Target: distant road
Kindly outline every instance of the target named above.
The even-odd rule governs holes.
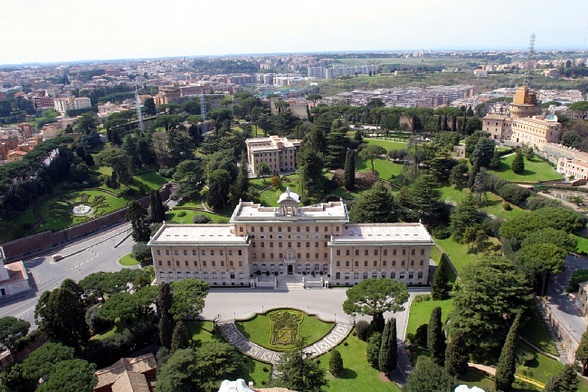
[[[33,296],[0,306],[0,317],[13,316],[29,321],[33,329],[37,327],[34,321],[34,309],[42,293],[47,290],[52,290],[60,286],[65,279],[72,279],[76,282],[93,273],[101,271],[112,272],[117,271],[123,268],[118,262],[121,257],[131,252],[133,244],[132,238],[124,239],[130,232],[130,224],[126,223],[100,233],[52,250],[52,253],[23,261],[28,271],[31,282],[37,288]],[[63,254],[65,258],[57,262],[52,261],[52,254]]]

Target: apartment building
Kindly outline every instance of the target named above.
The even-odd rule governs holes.
[[[186,278],[199,278],[213,285],[244,286],[255,285],[256,278],[260,276],[280,277],[289,276],[300,279],[304,277],[324,280],[333,285],[354,285],[367,278],[391,278],[408,284],[423,285],[428,283],[430,250],[435,244],[426,229],[421,223],[350,224],[346,205],[342,201],[338,201],[309,206],[299,206],[300,196],[288,189],[279,198],[278,207],[266,207],[250,202],[240,202],[236,207],[228,224],[185,225],[164,223],[148,244],[151,248],[157,282],[171,282]]]

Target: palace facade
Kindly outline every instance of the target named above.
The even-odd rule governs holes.
[[[290,276],[324,281],[331,285],[352,285],[368,278],[391,278],[411,285],[424,285],[428,283],[430,250],[434,242],[424,226],[418,223],[350,224],[346,206],[341,200],[309,206],[299,206],[299,196],[288,189],[279,198],[278,207],[266,207],[250,202],[240,202],[236,207],[228,224],[172,224],[164,223],[148,244],[151,248],[157,282],[171,282],[186,278],[196,278],[204,280],[212,286],[252,286],[260,277],[275,276],[277,281],[282,277]]]

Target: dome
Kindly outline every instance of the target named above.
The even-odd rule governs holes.
[[[280,204],[285,201],[293,201],[298,204],[300,201],[300,197],[297,193],[290,191],[290,187],[287,187],[286,192],[282,193],[279,197],[278,202]]]

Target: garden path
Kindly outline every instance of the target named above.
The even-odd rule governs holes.
[[[279,352],[264,348],[246,338],[237,328],[233,321],[218,321],[217,325],[225,339],[242,353],[260,361],[274,365],[278,363],[281,357],[281,353]],[[337,322],[331,331],[320,340],[304,349],[305,352],[309,354],[311,358],[317,357],[333,349],[343,341],[353,329],[353,325],[341,322]]]

